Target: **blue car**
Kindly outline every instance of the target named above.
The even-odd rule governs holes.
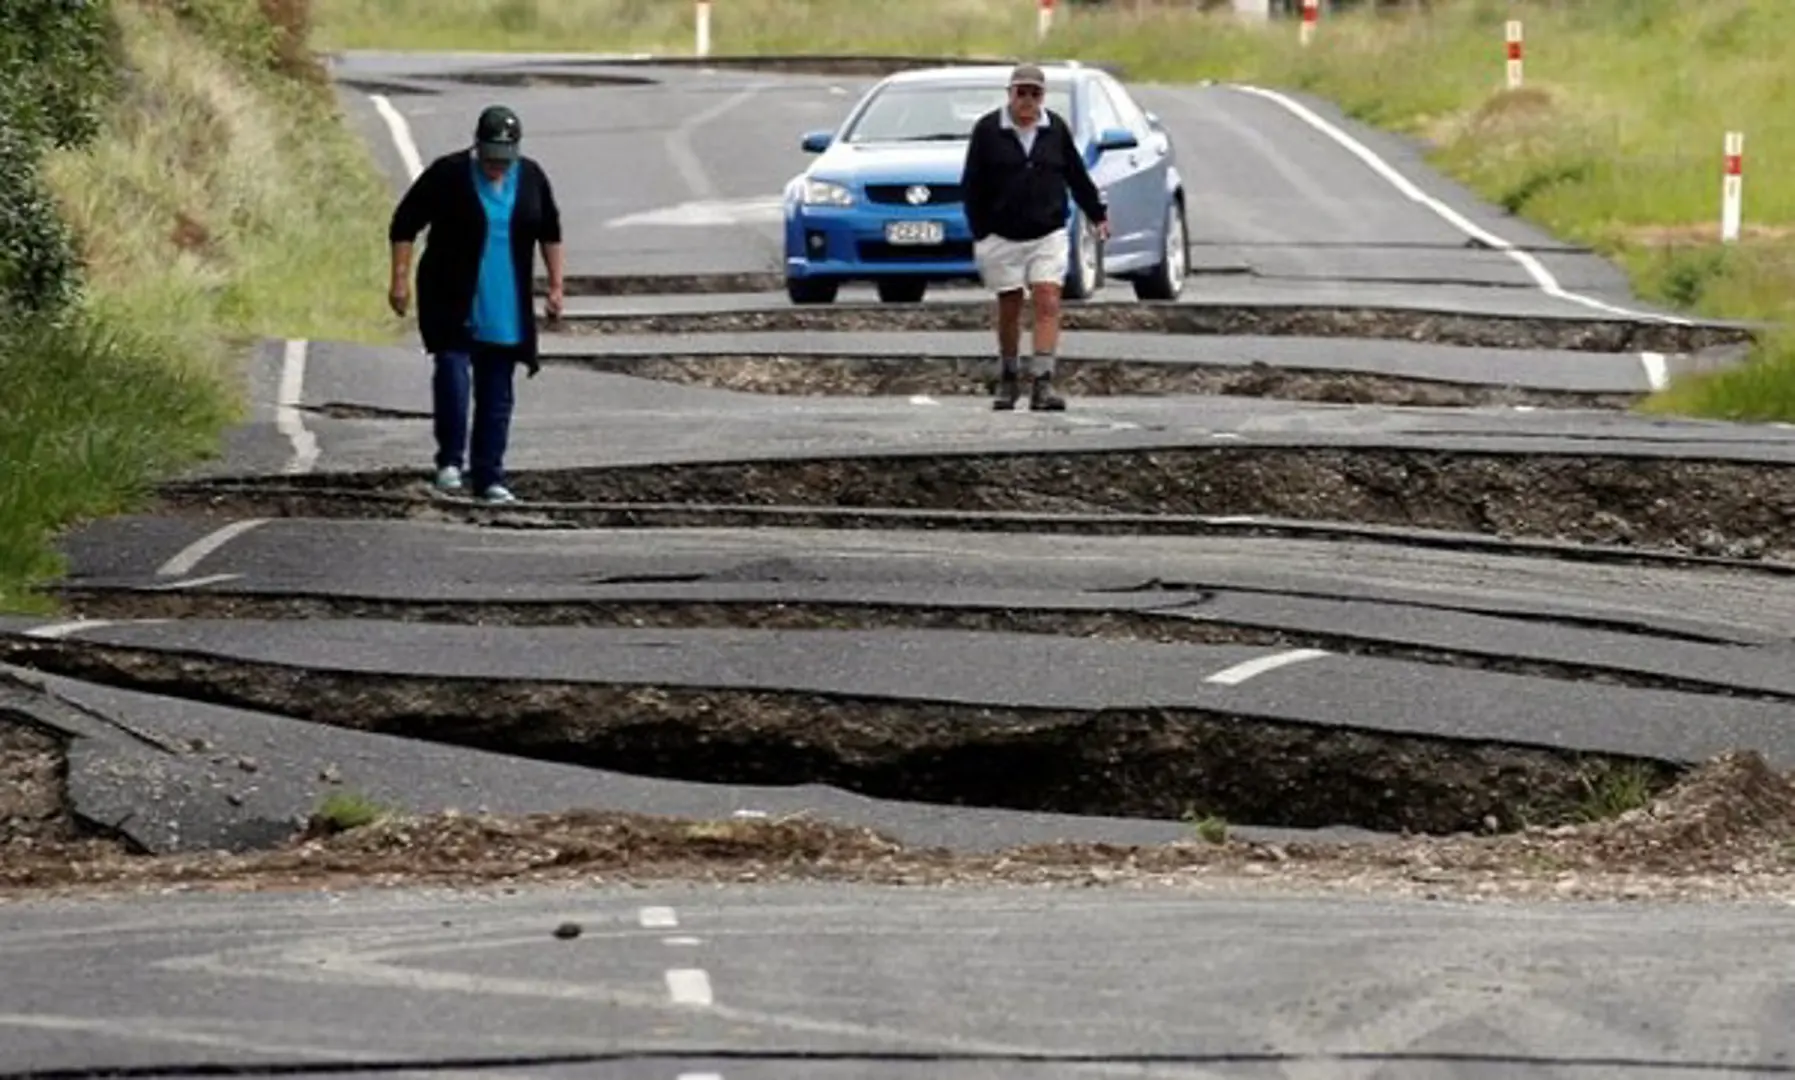
[[[873,282],[884,302],[920,302],[929,283],[978,279],[959,188],[966,146],[974,121],[1007,101],[1008,65],[914,69],[884,78],[856,103],[839,129],[803,135],[802,150],[821,155],[784,191],[785,279],[793,303],[830,303],[844,282]],[[1073,63],[1043,64],[1048,81],[1047,107],[1071,122],[1089,170],[1109,205],[1111,237],[1103,243],[1073,203],[1068,222],[1072,245],[1064,296],[1088,299],[1110,278],[1129,280],[1139,299],[1172,300],[1182,293],[1188,260],[1184,189],[1170,135],[1109,73]]]

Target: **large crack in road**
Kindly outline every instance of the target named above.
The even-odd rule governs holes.
[[[1066,305],[1062,321],[1063,329],[1221,336],[1303,336],[1415,341],[1442,345],[1619,353],[1688,353],[1754,341],[1752,330],[1732,326],[1457,313],[1413,309],[1349,306],[1250,304],[1202,305],[1092,302]],[[989,303],[944,301],[909,305],[790,307],[724,311],[577,313],[564,319],[559,328],[571,334],[662,334],[785,331],[990,331]]]
[[[1643,394],[1548,390],[1520,386],[1466,383],[1406,376],[1287,368],[1258,362],[1241,365],[1161,363],[1066,358],[1056,362],[1055,382],[1066,392],[1080,397],[1196,395],[1247,396],[1306,402],[1431,407],[1529,406],[1539,408],[1625,410],[1638,402]],[[991,377],[966,360],[935,357],[882,358],[761,355],[684,355],[665,353],[641,356],[603,355],[550,357],[549,362],[685,385],[785,396],[852,395],[983,395],[992,391]]]
[[[1616,783],[1656,792],[1683,772],[1682,764],[1633,757],[1315,725],[1199,709],[1023,709],[780,691],[368,674],[88,643],[15,639],[0,646],[3,661],[111,686],[279,714],[354,729],[642,775],[725,784],[828,784],[876,798],[1065,813],[1179,819],[1213,817],[1265,826],[1316,828],[1347,825],[1383,832],[1483,832],[1584,820],[1594,794]]]
[[[1507,540],[1524,538],[1741,560],[1795,560],[1795,465],[1636,455],[1476,453],[1423,449],[1245,448],[1103,450],[992,454],[910,454],[516,471],[514,481],[549,525],[719,523],[733,507],[744,520],[802,517],[808,507],[825,526],[849,527],[857,514],[883,525],[891,513],[937,512],[957,525],[989,514],[991,527],[1005,527],[1002,515],[1115,515],[1120,531],[1156,531],[1152,519],[1252,516],[1451,532]],[[167,510],[270,512],[320,517],[452,515],[453,504],[424,500],[416,476],[406,472],[337,474],[168,485],[160,497]],[[1044,523],[1024,519],[1007,526],[1035,529]]]

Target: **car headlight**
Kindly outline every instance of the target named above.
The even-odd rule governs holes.
[[[846,207],[853,205],[853,197],[848,188],[840,184],[819,180],[806,180],[803,200],[806,205],[829,205]]]

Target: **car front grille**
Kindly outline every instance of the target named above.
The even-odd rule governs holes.
[[[869,201],[879,204],[911,205],[905,193],[913,186],[927,187],[929,193],[927,201],[918,205],[934,206],[959,203],[962,199],[961,185],[957,184],[925,185],[897,184],[868,184],[866,190]]]
[[[936,245],[895,245],[882,241],[860,241],[857,246],[860,261],[871,263],[894,263],[941,260],[970,260],[973,256],[973,244],[969,241],[951,241]]]

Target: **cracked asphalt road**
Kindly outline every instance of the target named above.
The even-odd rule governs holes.
[[[246,367],[255,413],[198,477],[295,484],[294,509],[264,520],[230,492],[91,525],[69,537],[68,617],[0,621],[0,713],[70,734],[68,794],[78,812],[160,852],[275,843],[328,792],[353,788],[403,809],[526,812],[588,806],[693,816],[807,814],[964,851],[1066,839],[1152,844],[1189,834],[1180,820],[1065,815],[872,797],[814,783],[752,786],[633,775],[347,729],[270,709],[294,672],[799,690],[955,700],[971,708],[1213,707],[1247,718],[1690,762],[1727,747],[1795,759],[1788,660],[1795,605],[1785,565],[1624,562],[1613,554],[1394,526],[1381,536],[1059,536],[899,529],[581,528],[522,506],[516,520],[474,522],[421,500],[386,522],[322,514],[331,479],[428,465],[427,368],[415,349],[267,342]],[[802,888],[736,884],[18,901],[0,941],[0,1072],[125,1066],[466,1060],[447,1075],[788,1076],[1707,1076],[1738,1069],[1790,1072],[1783,909],[1317,900],[1244,891]],[[1540,390],[1637,394],[1674,371],[1728,361],[1727,349],[1659,353],[1529,344],[1528,319],[1565,340],[1618,307],[1653,317],[1611,266],[1528,229],[1426,172],[1411,149],[1305,100],[1310,115],[1234,87],[1140,89],[1179,141],[1193,196],[1191,309],[1382,307],[1488,321],[1486,346],[1364,337],[1072,330],[1068,359],[1269,369]],[[828,329],[744,329],[727,321],[785,309],[777,293],[581,296],[541,378],[521,384],[515,464],[529,480],[561,469],[905,452],[1247,444],[1724,458],[1786,468],[1795,445],[1788,429],[1650,420],[1596,409],[1420,408],[1240,396],[1089,396],[1061,416],[994,418],[977,395],[741,392],[585,369],[585,357],[983,358],[982,335],[965,329],[904,330],[852,295]],[[614,65],[603,72],[646,84],[501,87],[512,58],[350,55],[337,65],[350,115],[401,184],[405,165],[367,91],[387,94],[425,158],[457,145],[481,103],[509,99],[559,187],[574,275],[766,274],[778,268],[777,192],[802,163],[797,134],[830,125],[870,78]],[[146,678],[148,656],[177,669],[250,663],[262,706]],[[1511,254],[1468,242],[1462,222],[1521,247],[1574,299],[1548,290]],[[660,329],[601,333],[606,318],[651,315]],[[592,76],[599,66],[558,57],[533,71]],[[957,627],[972,617],[1034,617],[1028,626]],[[973,294],[941,289],[922,308],[944,312]],[[1345,131],[1382,165],[1372,169],[1327,131]]]

